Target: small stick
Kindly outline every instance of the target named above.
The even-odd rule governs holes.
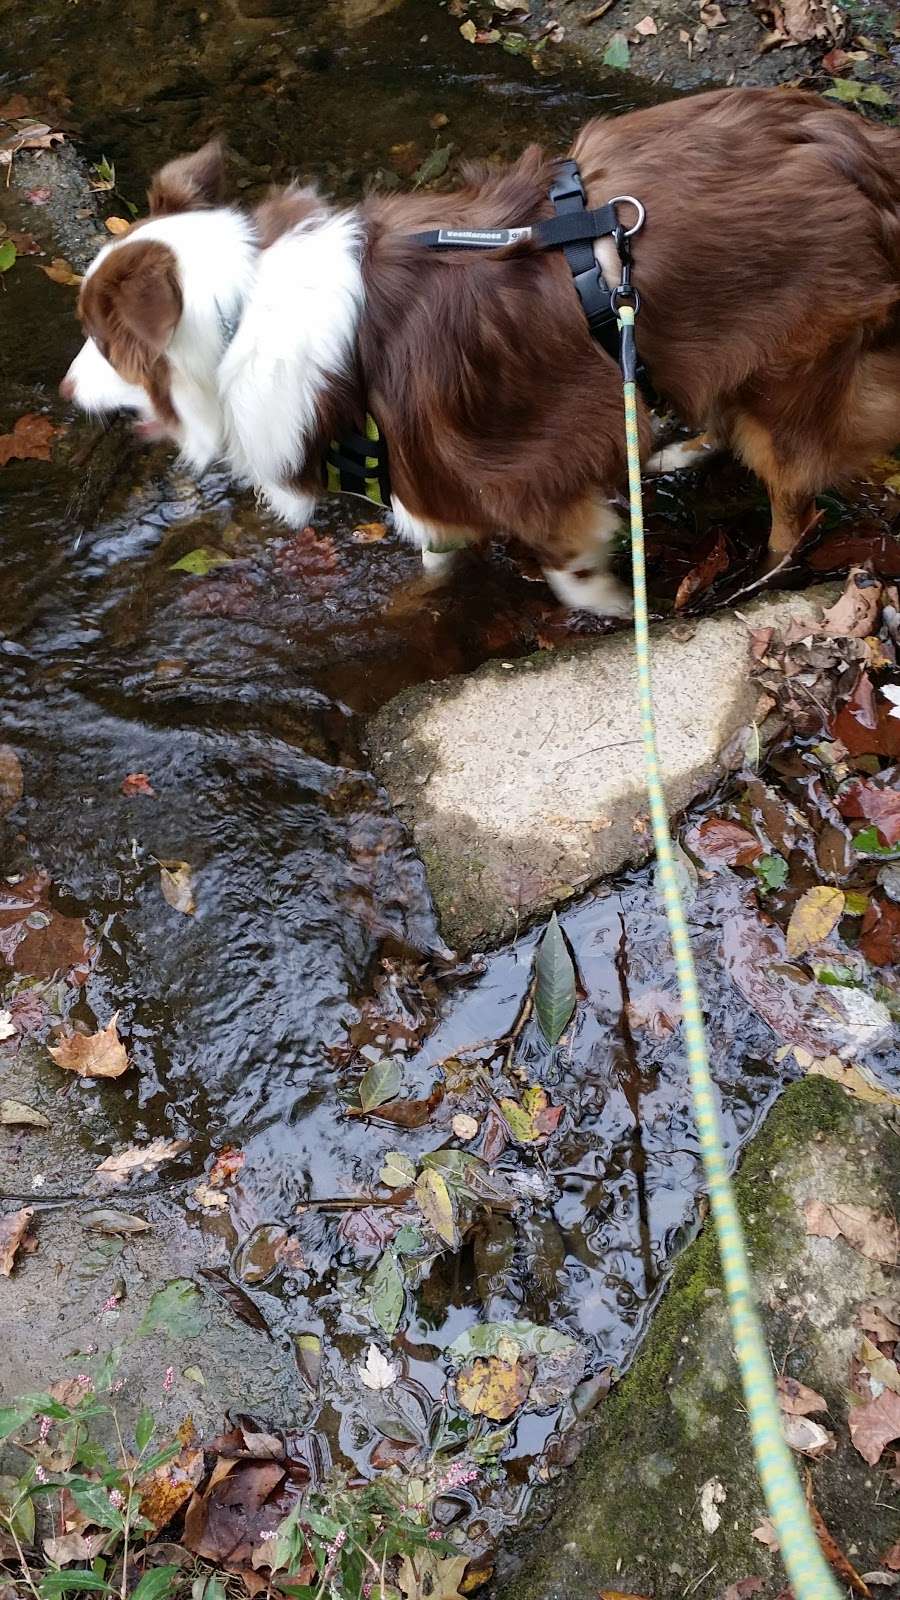
[[[603,0],[603,3],[590,12],[583,14],[580,19],[582,24],[587,25],[592,23],[602,18],[613,6],[617,0]]]

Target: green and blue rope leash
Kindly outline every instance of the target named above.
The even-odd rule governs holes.
[[[695,968],[679,886],[658,755],[653,711],[634,348],[635,307],[622,303],[617,307],[621,333],[634,595],[634,629],[639,710],[654,846],[682,1005],[684,1034],[695,1113],[713,1219],[715,1224],[734,1345],[746,1404],[757,1471],[795,1600],[840,1600],[841,1593],[826,1562],[814,1529],[791,1454],[783,1435],[771,1361],[756,1306],[743,1231],[726,1163]]]

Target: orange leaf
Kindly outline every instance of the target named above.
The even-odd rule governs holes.
[[[26,1237],[34,1208],[26,1207],[0,1218],[0,1274],[7,1277],[11,1275],[17,1251],[21,1248],[29,1249],[29,1242]],[[31,1250],[36,1247],[33,1240],[30,1245]]]
[[[118,216],[112,216],[105,219],[105,226],[109,232],[115,236],[121,236],[129,232],[132,224],[127,220]]]
[[[125,1048],[118,1036],[117,1021],[119,1013],[115,1013],[105,1028],[92,1035],[73,1033],[62,1036],[56,1046],[48,1047],[50,1056],[61,1067],[76,1072],[85,1077],[118,1077],[127,1070],[129,1063]]]
[[[49,461],[51,456],[50,445],[54,437],[66,430],[53,424],[49,418],[35,414],[26,414],[17,420],[11,433],[0,436],[0,466],[7,464],[12,459],[29,459]]]

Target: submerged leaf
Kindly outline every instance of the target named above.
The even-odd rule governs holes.
[[[179,1338],[194,1338],[202,1332],[206,1324],[201,1295],[195,1285],[189,1279],[175,1279],[154,1292],[137,1331],[141,1337],[158,1330]]]
[[[398,1062],[391,1058],[385,1058],[370,1065],[359,1084],[359,1094],[362,1107],[365,1112],[374,1110],[381,1105],[396,1098],[402,1082],[402,1072]]]
[[[417,1202],[424,1218],[436,1233],[453,1249],[457,1248],[459,1241],[454,1208],[447,1184],[443,1176],[431,1168],[427,1168],[420,1174],[415,1187]]]
[[[458,1403],[473,1415],[483,1415],[494,1421],[502,1421],[513,1415],[527,1399],[532,1381],[532,1372],[517,1359],[506,1361],[495,1356],[485,1359],[478,1358],[458,1375],[456,1387]],[[514,1344],[511,1350],[518,1351]]]
[[[801,898],[795,907],[789,922],[786,935],[786,948],[790,957],[796,957],[824,942],[836,926],[844,912],[845,898],[841,890],[829,886],[819,885],[807,891]]]
[[[189,863],[177,860],[161,860],[157,863],[160,869],[160,886],[164,897],[168,904],[186,916],[194,914],[196,907],[193,889],[192,869]]]
[[[385,1250],[369,1280],[369,1301],[375,1320],[389,1338],[395,1333],[402,1317],[405,1303],[405,1279],[393,1250]]]
[[[51,1122],[44,1114],[22,1102],[11,1099],[2,1099],[0,1103],[0,1125],[17,1126],[29,1126],[46,1129],[51,1128]]]
[[[183,571],[195,576],[205,576],[211,571],[220,566],[231,564],[232,558],[220,551],[201,546],[192,550],[170,566],[170,571]]]
[[[92,1035],[74,1033],[63,1035],[56,1046],[48,1046],[48,1053],[59,1066],[77,1073],[84,1077],[118,1077],[127,1070],[129,1063],[126,1049],[119,1038],[117,1030],[118,1011],[113,1016],[105,1028]]]
[[[535,1011],[541,1031],[549,1044],[553,1047],[557,1044],[573,1014],[576,1002],[575,968],[554,911],[539,946],[535,966]]]

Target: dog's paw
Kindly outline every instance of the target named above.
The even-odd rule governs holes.
[[[716,452],[717,446],[705,433],[693,438],[677,442],[661,449],[649,457],[642,469],[645,476],[655,476],[678,472],[696,466]]]

